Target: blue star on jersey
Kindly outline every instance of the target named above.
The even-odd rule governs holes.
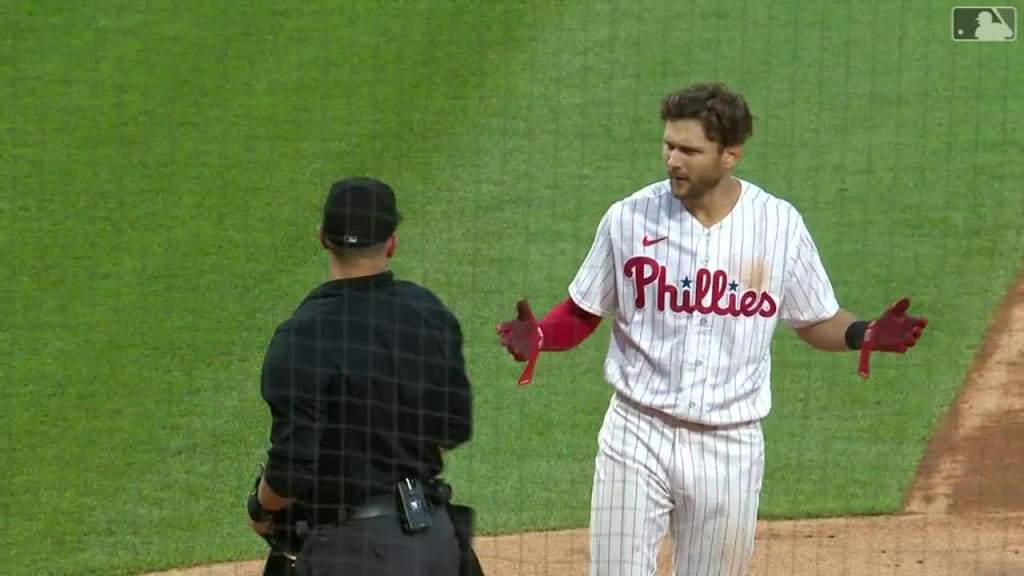
[[[688,276],[683,279],[679,281],[680,285],[685,288],[690,288],[692,284],[692,280]],[[729,282],[728,287],[729,291],[736,292],[739,287],[739,283],[734,280]]]

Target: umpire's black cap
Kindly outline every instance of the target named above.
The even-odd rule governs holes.
[[[354,177],[336,181],[331,187],[324,208],[322,225],[325,236],[330,243],[340,247],[366,247],[386,241],[396,229],[401,220],[396,205],[395,193],[390,186],[378,180],[364,177]]]

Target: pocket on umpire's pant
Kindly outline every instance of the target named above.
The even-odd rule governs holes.
[[[403,544],[400,539],[388,534],[389,530],[377,530],[383,524],[377,519],[358,521],[366,530],[352,529],[352,525],[346,526],[320,526],[309,538],[313,541],[306,546],[301,575],[305,576],[334,576],[338,574],[358,574],[368,576],[383,576],[395,573],[403,561],[414,560],[411,547]],[[383,520],[395,521],[391,517]]]

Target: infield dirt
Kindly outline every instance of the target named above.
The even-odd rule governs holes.
[[[1003,300],[962,390],[930,443],[902,512],[893,516],[799,521],[762,521],[758,526],[751,576],[1024,576],[1024,272]],[[575,530],[477,538],[475,545],[487,576],[587,576],[587,531]],[[260,576],[261,561],[193,567],[143,576]],[[660,556],[658,576],[671,575],[671,543],[666,543]]]

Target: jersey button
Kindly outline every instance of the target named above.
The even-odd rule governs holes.
[[[708,324],[708,320],[705,318],[701,318],[700,323],[701,326],[707,326]]]

